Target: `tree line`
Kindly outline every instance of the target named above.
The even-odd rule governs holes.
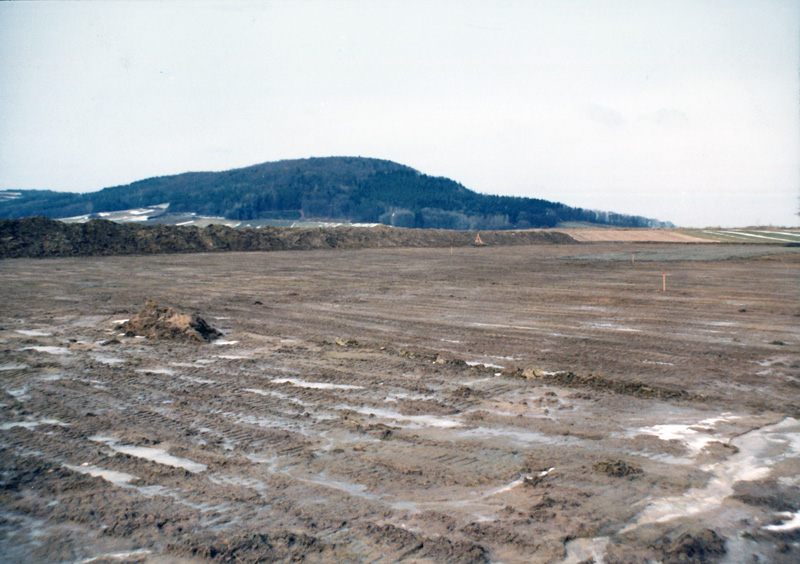
[[[625,227],[661,227],[669,225],[644,217],[582,209],[540,199],[479,194],[448,178],[427,176],[403,165],[375,159],[332,157],[294,161],[282,161],[216,173],[191,173],[153,178],[88,194],[61,193],[46,191],[18,191],[19,197],[0,200],[0,217],[13,218],[36,216],[69,217],[169,203],[167,214],[188,213],[239,220],[270,219],[319,219],[347,221],[358,223],[381,223],[398,227],[470,230],[495,230],[552,227],[564,221],[594,223]]]

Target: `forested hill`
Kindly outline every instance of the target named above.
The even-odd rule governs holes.
[[[164,214],[194,214],[241,220],[270,219],[316,219],[385,224],[401,227],[463,229],[504,229],[554,226],[562,221],[578,221],[628,227],[663,227],[669,225],[648,218],[582,209],[540,199],[479,194],[448,178],[428,176],[406,166],[384,160],[356,157],[328,157],[273,162],[221,172],[195,172],[152,178],[91,193],[81,194],[40,191],[0,192],[0,218],[16,218],[38,216],[60,218],[169,204]]]

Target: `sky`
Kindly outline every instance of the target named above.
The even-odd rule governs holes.
[[[800,225],[800,3],[795,0],[319,0],[182,2],[168,0],[147,2],[0,2],[0,189],[43,189],[84,192],[180,172],[225,170],[270,161],[318,156],[362,156],[392,160],[430,175],[450,177],[476,192],[542,198],[575,206],[650,217],[690,226]]]

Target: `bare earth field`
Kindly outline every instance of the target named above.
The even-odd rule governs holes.
[[[473,248],[340,250],[3,260],[0,268],[0,562],[82,563],[333,562],[499,563],[800,562],[800,248],[759,245],[596,243]],[[143,307],[146,298],[199,314],[225,335],[208,345],[125,336],[117,327]]]
[[[709,239],[703,239],[686,233],[682,233],[676,230],[664,229],[622,229],[618,228],[610,229],[582,229],[559,229],[560,232],[565,233],[577,241],[582,242],[652,242],[675,243],[707,243]]]

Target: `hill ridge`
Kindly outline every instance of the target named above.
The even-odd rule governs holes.
[[[169,204],[164,215],[187,214],[221,217],[233,220],[292,220],[313,218],[361,223],[381,223],[395,227],[499,230],[554,226],[563,221],[580,221],[626,227],[667,227],[672,225],[648,218],[583,209],[541,199],[480,194],[449,178],[426,175],[406,165],[383,159],[339,156],[272,161],[218,172],[189,172],[149,178],[84,194],[43,191],[19,191],[0,193],[0,218],[17,218],[35,216],[61,218]]]

